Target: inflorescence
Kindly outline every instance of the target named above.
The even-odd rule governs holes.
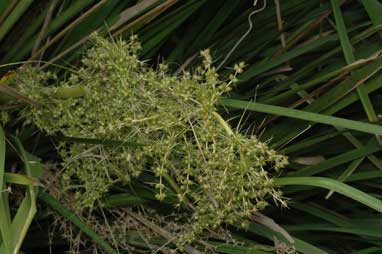
[[[189,72],[185,70],[181,76],[172,76],[165,64],[160,64],[158,69],[151,68],[138,58],[140,45],[135,36],[131,37],[130,41],[111,41],[93,35],[94,46],[89,49],[82,60],[82,66],[78,71],[70,73],[65,81],[59,81],[55,74],[36,70],[30,67],[21,69],[15,79],[19,91],[39,103],[40,107],[28,107],[23,112],[24,117],[49,134],[60,134],[70,137],[82,137],[103,140],[133,141],[144,146],[132,148],[124,145],[111,146],[66,142],[60,143],[59,150],[64,162],[64,172],[62,180],[63,192],[74,193],[75,200],[79,205],[79,209],[96,208],[97,201],[105,195],[111,187],[127,183],[143,174],[150,174],[156,179],[153,185],[157,191],[156,198],[163,201],[170,191],[176,193],[180,205],[189,209],[192,213],[189,229],[179,240],[184,243],[192,241],[206,229],[217,228],[223,223],[245,225],[245,220],[252,213],[265,208],[270,197],[282,202],[281,193],[274,185],[271,177],[264,168],[278,170],[287,165],[287,157],[278,154],[254,136],[249,137],[232,130],[230,126],[217,112],[218,102],[223,93],[228,92],[245,65],[241,63],[235,66],[233,73],[227,81],[221,81],[214,67],[208,50],[202,51],[202,64]]]

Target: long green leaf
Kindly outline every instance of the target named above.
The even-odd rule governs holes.
[[[0,125],[0,192],[0,229],[1,237],[0,246],[0,250],[6,254],[11,254],[12,248],[12,240],[11,221],[10,217],[11,217],[8,205],[8,193],[4,192],[3,190],[5,186],[4,182],[5,168],[5,156],[6,152],[5,139],[5,135],[2,127]]]
[[[337,36],[328,36],[316,40],[309,43],[303,46],[294,49],[276,58],[270,60],[265,63],[260,63],[251,67],[238,78],[242,81],[247,81],[254,77],[272,69],[292,59],[324,45],[327,43],[332,42],[337,40]]]
[[[46,36],[49,36],[55,33],[72,19],[84,10],[88,5],[94,1],[91,0],[83,0],[79,1],[75,1],[72,3],[65,9],[56,17],[52,21],[49,25],[46,32]],[[22,60],[26,56],[30,53],[34,45],[38,35],[36,34],[27,40],[28,41],[23,44],[21,48],[16,48],[7,54],[4,58],[7,61],[11,61],[13,62]]]
[[[364,6],[370,18],[374,25],[382,24],[382,14],[381,16],[382,8],[382,3],[378,2],[378,0],[362,0],[361,2]]]
[[[6,151],[5,140],[5,136],[3,128],[0,125],[0,189],[1,191],[4,187],[4,180],[5,168],[5,157]]]
[[[248,228],[247,230],[263,237],[265,237],[274,242],[274,238],[278,239],[280,241],[286,242],[287,240],[279,233],[272,230],[265,226],[259,224],[251,223],[250,223]],[[295,244],[296,250],[300,252],[300,253],[309,254],[329,254],[329,253],[310,244],[309,243],[297,238],[293,237]]]
[[[24,1],[19,1],[19,2],[9,15],[4,22],[0,27],[0,41],[2,40],[13,26],[19,19],[28,8],[34,1],[32,0],[22,0]]]
[[[382,149],[382,145],[376,143],[372,143],[368,145],[360,148],[351,150],[347,152],[326,160],[316,165],[311,166],[291,174],[291,175],[296,176],[309,176],[320,173],[324,171],[335,167],[340,165],[363,157],[374,153]]]
[[[87,225],[78,217],[72,212],[64,206],[60,204],[60,202],[50,195],[44,191],[40,190],[39,193],[39,198],[43,201],[49,206],[64,217],[71,221],[71,222],[79,228],[82,232],[88,236],[96,243],[106,251],[106,253],[113,254],[117,254],[118,252],[109,245],[106,241]]]
[[[265,113],[283,116],[319,123],[355,130],[368,133],[382,135],[382,126],[351,120],[320,114],[315,113],[307,112],[300,110],[291,109],[284,107],[269,105],[247,101],[232,99],[224,99],[220,100],[220,105],[227,107],[239,109],[248,110]]]
[[[37,187],[32,185],[28,185],[26,194],[13,220],[11,225],[11,229],[13,234],[13,249],[14,253],[18,253],[21,246],[36,212],[37,212],[36,203],[36,193]],[[19,139],[15,136],[14,141],[24,163],[25,169],[28,176],[32,178],[32,177],[39,176],[39,172],[41,167],[38,161],[33,160],[34,158],[27,153],[24,148]]]
[[[347,178],[352,175],[359,166],[363,161],[364,159],[364,157],[362,157],[360,158],[355,160],[351,163],[350,164],[341,174],[337,179],[339,181],[344,182],[346,179]],[[329,191],[325,198],[328,199],[329,199],[334,192],[335,191]]]
[[[373,227],[347,226],[341,227],[329,225],[317,224],[304,224],[300,225],[292,225],[294,226],[283,225],[287,230],[292,232],[307,231],[316,231],[337,232],[346,233],[358,235],[365,236],[375,237],[380,239],[382,236],[382,232],[379,227]]]
[[[336,0],[331,0],[332,8],[336,23],[336,27],[340,40],[340,41],[343,51],[347,64],[351,64],[355,61],[355,57],[353,53],[353,49],[349,39],[347,35],[346,27],[343,19],[339,4],[340,1]]]
[[[339,181],[328,178],[320,177],[282,177],[274,180],[275,184],[280,186],[293,185],[299,185],[314,186],[329,189],[353,199],[381,213],[382,213],[382,201],[378,199],[355,188],[345,184]]]
[[[261,250],[266,248],[265,245],[264,247],[259,245],[251,246],[243,246],[235,245],[220,243],[221,242],[208,241],[208,245],[209,244],[213,245],[216,249],[214,250],[218,253],[235,254],[270,254],[275,253],[274,251],[274,247],[267,247],[268,250],[269,248],[269,251]]]
[[[356,60],[353,52],[353,48],[349,39],[346,28],[340,8],[338,0],[331,0],[333,11],[335,18],[337,27],[337,31],[339,35],[340,40],[343,51],[347,64],[351,64]],[[362,86],[358,86],[356,90],[360,98],[365,111],[367,114],[369,121],[373,122],[377,121],[377,117],[369,97],[365,90]]]
[[[5,182],[22,185],[25,185],[38,186],[39,184],[38,180],[34,178],[24,175],[19,174],[11,173],[6,172],[4,176]]]

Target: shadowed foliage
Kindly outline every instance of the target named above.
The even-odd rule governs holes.
[[[83,218],[77,210],[59,199],[59,177],[62,172],[62,157],[57,151],[58,145],[63,142],[83,147],[141,149],[143,144],[135,140],[87,135],[72,136],[42,131],[30,121],[20,117],[26,108],[46,107],[46,101],[22,92],[17,87],[15,74],[18,67],[33,68],[54,73],[56,77],[48,82],[51,86],[69,80],[70,74],[79,70],[85,53],[93,44],[90,39],[93,32],[110,40],[122,38],[127,41],[133,33],[138,36],[142,47],[139,58],[155,71],[163,61],[175,79],[199,66],[203,60],[199,53],[208,48],[221,80],[235,79],[235,86],[220,99],[217,110],[234,131],[243,136],[253,135],[280,154],[288,156],[290,164],[279,173],[274,173],[274,183],[288,200],[288,209],[280,208],[268,197],[269,206],[259,214],[250,214],[243,226],[227,222],[220,228],[207,230],[195,241],[182,247],[186,253],[335,253],[374,254],[382,252],[382,214],[381,110],[382,58],[381,54],[382,4],[379,0],[314,0],[310,1],[296,0],[283,1],[197,0],[180,1],[174,0],[103,0],[63,1],[3,0],[0,5],[0,101],[2,130],[0,134],[0,253],[13,253],[20,249],[25,253],[49,253],[50,248],[56,253],[63,253],[70,249],[76,253],[90,253],[97,248],[100,253],[158,252],[168,253],[177,248],[175,239],[179,224],[176,219],[188,213],[187,207],[174,207],[178,202],[176,194],[171,192],[160,202],[154,197],[157,193],[150,177],[138,177],[127,184],[117,183],[97,197],[97,208],[92,218]],[[55,95],[65,99],[72,91],[67,90]],[[71,177],[73,188],[78,186],[77,178]],[[171,183],[165,182],[165,188],[172,190]],[[233,77],[229,75],[236,71],[241,74]]]

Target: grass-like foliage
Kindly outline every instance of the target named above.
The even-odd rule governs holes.
[[[29,67],[20,69],[14,80],[20,92],[39,104],[25,108],[22,115],[48,134],[61,134],[68,137],[83,137],[102,140],[135,141],[143,146],[133,148],[122,145],[109,146],[63,142],[58,147],[63,159],[62,195],[67,202],[75,202],[75,210],[80,212],[87,208],[96,209],[98,202],[113,186],[130,183],[131,179],[144,174],[155,176],[150,184],[154,185],[157,190],[156,198],[161,201],[165,199],[168,191],[176,193],[179,205],[187,208],[192,212],[189,227],[185,227],[179,243],[191,242],[206,229],[217,229],[224,223],[246,225],[246,219],[254,213],[265,208],[268,203],[265,199],[271,197],[278,203],[284,204],[280,191],[273,186],[272,174],[287,165],[287,157],[277,154],[254,136],[246,136],[231,129],[228,123],[217,113],[216,106],[222,94],[229,91],[235,80],[238,73],[242,71],[243,64],[236,65],[234,73],[225,82],[219,79],[208,50],[202,51],[202,64],[190,72],[183,72],[180,76],[169,75],[166,65],[160,64],[158,69],[149,68],[137,56],[140,46],[134,35],[128,42],[120,40],[111,42],[100,37],[93,36],[92,40],[94,44],[86,53],[82,61],[82,67],[68,76],[64,81],[57,81],[53,73],[45,73]],[[264,169],[271,169],[271,175]]]
[[[273,0],[250,1],[234,0],[138,0],[80,0],[23,1],[2,0],[0,6],[0,119],[4,133],[0,135],[0,254],[29,253],[164,253],[178,253],[180,244],[186,253],[276,254],[382,254],[382,160],[381,73],[382,3],[378,0]],[[288,209],[280,209],[284,202],[283,198],[288,198]],[[286,159],[288,155],[289,164],[279,172]]]

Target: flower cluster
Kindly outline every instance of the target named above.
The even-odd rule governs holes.
[[[235,73],[226,81],[221,81],[214,67],[208,49],[202,52],[202,65],[189,72],[185,71],[179,76],[169,75],[166,64],[161,64],[158,69],[153,69],[145,65],[138,57],[140,45],[134,36],[129,42],[122,41],[110,42],[94,35],[94,46],[87,52],[82,61],[82,66],[78,71],[71,73],[65,81],[58,81],[54,74],[40,72],[30,68],[21,69],[15,79],[20,92],[38,102],[42,106],[28,108],[23,113],[25,117],[49,134],[59,133],[72,137],[82,137],[105,140],[133,141],[145,145],[138,148],[131,148],[123,145],[111,146],[71,143],[66,142],[60,145],[60,152],[64,161],[65,169],[63,180],[64,191],[76,192],[75,198],[82,208],[91,207],[113,186],[119,183],[127,183],[141,174],[152,174],[156,178],[157,199],[163,200],[169,191],[177,193],[180,205],[187,207],[192,211],[190,230],[183,235],[181,242],[190,242],[207,228],[217,228],[223,223],[243,223],[251,213],[265,208],[269,196],[281,201],[281,192],[275,188],[272,179],[264,168],[278,170],[287,164],[287,158],[277,154],[254,136],[249,137],[232,130],[228,123],[217,113],[217,107],[219,99],[223,93],[228,92],[238,73],[242,71],[244,64],[235,65]]]

